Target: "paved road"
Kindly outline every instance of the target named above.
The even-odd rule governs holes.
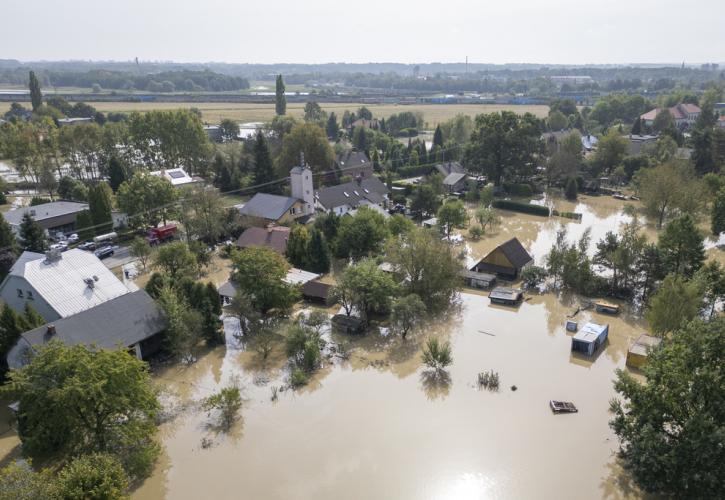
[[[131,255],[128,247],[124,247],[114,246],[114,255],[102,260],[106,267],[110,269],[113,269],[134,261],[137,259]]]

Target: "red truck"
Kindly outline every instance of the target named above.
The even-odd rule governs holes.
[[[150,245],[157,245],[170,240],[173,239],[177,231],[177,227],[176,224],[168,224],[163,226],[149,229],[147,234],[146,239]]]

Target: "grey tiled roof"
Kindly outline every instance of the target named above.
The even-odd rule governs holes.
[[[256,193],[252,199],[247,202],[244,206],[239,209],[240,214],[244,215],[272,220],[277,220],[283,216],[298,200],[297,198],[283,196],[264,193]]]
[[[320,190],[316,193],[317,200],[327,209],[332,209],[339,206],[349,205],[356,208],[363,200],[367,200],[375,204],[380,203],[385,195],[389,192],[386,186],[376,177],[370,177],[359,182],[355,181],[335,186],[328,187]]]
[[[33,218],[37,221],[58,217],[63,215],[74,214],[90,208],[88,204],[68,201],[57,201],[48,203],[11,210],[4,214],[6,221],[11,225],[19,225],[25,213],[30,213]]]

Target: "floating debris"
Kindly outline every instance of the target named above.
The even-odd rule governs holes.
[[[549,405],[554,413],[575,413],[579,411],[574,404],[570,402],[551,400]]]
[[[478,330],[479,333],[481,333],[491,336],[496,336],[495,334],[487,332],[482,330]]]
[[[494,372],[492,369],[487,372],[480,372],[478,375],[478,380],[479,386],[487,389],[493,391],[497,391],[499,387],[499,376],[498,372]]]
[[[512,385],[511,387],[511,391],[517,391],[517,389],[518,389],[516,385]]]

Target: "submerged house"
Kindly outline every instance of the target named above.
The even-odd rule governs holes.
[[[516,289],[507,287],[495,287],[489,294],[489,299],[492,304],[496,304],[514,306],[519,304],[523,298],[523,293],[520,289]]]
[[[649,353],[661,345],[663,339],[645,334],[642,334],[629,348],[626,359],[626,365],[635,368],[640,368],[646,364]]]
[[[600,346],[604,344],[608,337],[609,325],[601,325],[594,323],[586,323],[572,338],[571,350],[587,356],[593,356]]]
[[[480,273],[494,274],[504,279],[514,280],[519,277],[521,270],[533,263],[533,259],[526,250],[517,238],[515,237],[500,245],[493,250],[472,267],[471,270]]]
[[[480,289],[489,288],[496,283],[496,275],[485,273],[481,273],[471,270],[464,270],[460,273],[466,285],[472,288],[478,288]]]
[[[81,344],[106,349],[127,349],[140,359],[146,358],[157,351],[161,345],[160,333],[166,328],[166,321],[163,313],[150,296],[142,289],[118,297],[91,308],[23,333],[15,344],[8,352],[7,361],[10,368],[17,369],[25,365],[39,348],[50,341],[57,340],[68,346]]]

